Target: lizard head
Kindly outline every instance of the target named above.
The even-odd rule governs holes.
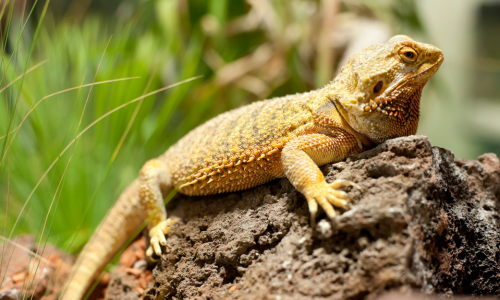
[[[336,106],[344,118],[355,131],[369,137],[372,141],[379,143],[391,138],[415,134],[418,126],[421,93],[424,86],[439,68],[443,60],[442,51],[434,46],[417,42],[406,36],[399,35],[393,37],[385,44],[371,46],[350,58],[349,62],[334,80],[332,87],[334,87],[332,97],[338,100]]]

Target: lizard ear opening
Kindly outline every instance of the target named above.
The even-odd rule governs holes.
[[[381,90],[383,86],[383,81],[380,81],[374,86],[373,91],[374,94],[378,94]]]

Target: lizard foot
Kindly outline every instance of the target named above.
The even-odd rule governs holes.
[[[158,224],[150,229],[149,233],[150,241],[150,245],[146,252],[146,254],[150,260],[154,262],[159,261],[159,258],[154,258],[155,255],[159,257],[162,253],[161,246],[167,246],[167,241],[165,235],[169,233],[171,225],[172,225],[178,221],[169,218],[169,219],[163,221]]]
[[[308,191],[304,194],[307,200],[311,217],[311,226],[314,227],[319,204],[326,213],[329,218],[333,219],[337,214],[333,206],[348,210],[350,209],[349,201],[352,199],[345,192],[337,190],[339,188],[344,185],[351,185],[360,189],[360,188],[356,183],[345,180],[336,180],[331,183],[321,182],[308,189]]]

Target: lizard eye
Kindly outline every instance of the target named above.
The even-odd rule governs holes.
[[[380,81],[374,86],[373,91],[374,94],[378,94],[381,90],[383,86],[383,81]]]
[[[416,52],[413,48],[409,47],[403,47],[399,52],[400,56],[404,61],[409,62],[414,62],[418,56]]]

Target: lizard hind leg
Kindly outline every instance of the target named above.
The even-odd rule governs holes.
[[[176,220],[168,219],[163,200],[170,192],[173,189],[171,181],[171,176],[167,166],[161,159],[153,159],[146,163],[141,170],[139,179],[140,181],[140,190],[139,197],[149,221],[147,228],[149,231],[150,245],[146,253],[151,261],[157,261],[158,259],[154,258],[155,255],[160,256],[162,253],[161,246],[166,246],[167,242],[165,236],[170,230],[171,225],[175,223]]]

